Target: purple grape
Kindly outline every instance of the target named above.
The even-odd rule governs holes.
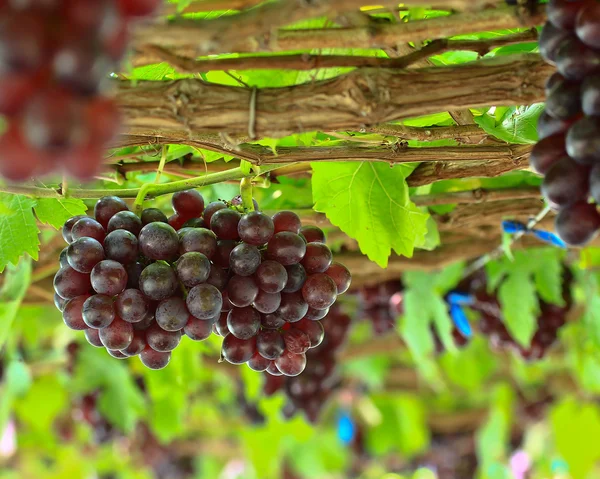
[[[103,243],[106,235],[106,233],[102,225],[97,221],[92,218],[87,217],[83,217],[74,224],[71,230],[71,235],[72,241],[86,237],[95,239],[101,243]]]
[[[55,291],[59,296],[65,299],[71,299],[81,295],[89,293],[91,288],[90,275],[88,274],[78,272],[69,266],[60,269],[56,274],[53,282]]]
[[[115,318],[109,326],[100,330],[99,336],[102,343],[107,349],[116,350],[122,350],[127,348],[133,340],[134,334],[132,325],[119,318]]]
[[[160,302],[156,310],[155,316],[156,322],[164,331],[178,331],[184,328],[190,318],[190,314],[187,309],[186,303],[182,298],[176,297],[172,297]]]
[[[124,291],[127,284],[127,273],[121,264],[112,260],[103,260],[96,265],[92,270],[90,278],[93,289],[99,294],[104,294],[110,296],[115,296]],[[118,348],[110,348],[113,349],[120,349]]]
[[[255,272],[261,263],[261,255],[257,247],[244,243],[240,243],[230,253],[229,263],[231,272],[240,276],[250,276]]]
[[[208,319],[216,317],[220,314],[223,303],[220,291],[212,285],[208,284],[201,284],[192,288],[188,293],[186,302],[189,312],[195,317],[199,319]]]
[[[238,212],[231,209],[221,209],[213,214],[210,220],[210,228],[217,236],[220,240],[239,240],[238,227],[241,217],[241,216]]]
[[[146,340],[148,345],[154,350],[158,352],[169,352],[175,349],[180,343],[182,335],[181,331],[166,331],[160,328],[158,324],[154,323],[146,331]]]
[[[280,211],[275,214],[272,219],[274,226],[274,233],[278,233],[284,231],[291,232],[296,234],[300,234],[300,229],[302,226],[300,218],[294,213],[290,211]]]
[[[255,352],[256,348],[256,338],[252,338],[247,340],[243,340],[235,337],[233,334],[229,334],[224,338],[222,346],[222,357],[227,361],[233,364],[242,364],[251,359]]]
[[[303,372],[306,367],[307,360],[305,354],[293,354],[286,350],[275,362],[277,368],[282,374],[286,376],[291,377],[297,376]]]
[[[106,253],[106,257],[125,265],[135,262],[138,257],[138,240],[134,234],[124,229],[118,229],[108,234],[104,241],[104,249]]]
[[[329,268],[324,273],[333,279],[336,285],[337,289],[337,294],[340,295],[346,292],[349,288],[351,284],[351,274],[349,270],[342,264],[337,262],[333,262]]]
[[[134,323],[138,323],[144,320],[150,311],[150,305],[148,300],[144,294],[137,289],[127,289],[117,296],[115,304],[116,313],[121,318],[127,322]]]
[[[254,275],[255,281],[261,290],[267,293],[277,293],[282,291],[286,285],[288,280],[288,274],[285,267],[276,261],[267,260],[260,264]]]
[[[293,264],[295,265],[286,266],[286,270],[288,275],[288,279],[286,285],[282,291],[288,293],[299,291],[303,286],[306,280],[307,276],[306,272],[301,264]]]
[[[287,322],[295,322],[301,320],[306,315],[309,306],[303,297],[302,293],[298,292],[293,293],[281,293],[281,304],[275,314],[276,314]]]
[[[132,357],[140,355],[147,345],[145,337],[146,337],[145,332],[141,331],[134,331],[134,335],[132,341],[128,347],[123,349],[120,351],[124,356],[128,357]]]
[[[71,243],[67,250],[67,261],[72,268],[81,273],[90,273],[95,265],[97,264],[105,258],[104,249],[100,243],[96,240],[91,238],[79,238]]]
[[[179,250],[180,254],[183,254],[189,252],[196,252],[204,254],[208,259],[212,259],[217,251],[217,239],[215,234],[210,230],[203,228],[192,228],[181,235]]]
[[[281,303],[281,293],[267,293],[259,289],[259,292],[253,303],[253,307],[259,312],[264,314],[268,314],[273,313],[278,309]]]
[[[142,222],[140,218],[134,213],[130,211],[122,211],[115,214],[110,220],[107,227],[107,232],[109,233],[118,230],[124,230],[128,231],[137,236],[140,232],[142,228]]]
[[[69,244],[73,241],[72,234],[72,229],[75,223],[81,219],[87,217],[83,215],[78,215],[80,216],[75,216],[68,219],[64,224],[62,228],[62,235],[64,240]]]
[[[121,199],[115,196],[109,196],[99,199],[94,208],[94,215],[97,221],[106,229],[110,220],[117,212],[126,211],[128,210],[127,204]]]
[[[153,263],[146,267],[142,272],[139,281],[140,290],[150,299],[156,301],[160,301],[168,298],[174,295],[179,286],[176,274],[170,266],[162,263]]]
[[[238,225],[238,234],[242,241],[251,245],[260,246],[268,242],[274,234],[274,224],[272,219],[268,216],[258,211],[252,211],[242,216]]]
[[[110,325],[115,318],[115,311],[112,298],[108,296],[98,294],[90,297],[83,303],[82,316],[83,320],[89,328],[102,329]]]
[[[191,317],[187,323],[184,328],[184,332],[191,340],[196,341],[202,341],[210,337],[212,332],[213,322],[206,320],[202,320]]]
[[[280,357],[285,350],[285,344],[284,339],[280,332],[276,330],[263,330],[256,336],[256,347],[259,354],[265,359],[274,360]]]
[[[85,323],[82,316],[83,305],[90,295],[81,295],[69,300],[65,305],[63,309],[63,320],[67,327],[73,330],[80,331],[86,330],[88,327]]]
[[[250,306],[257,296],[259,290],[257,285],[253,278],[248,276],[243,276],[235,275],[228,281],[227,290],[230,302],[235,306],[242,307]]]
[[[179,238],[177,232],[170,225],[160,222],[150,223],[143,227],[138,237],[140,250],[147,258],[155,260],[163,260],[167,261],[173,259],[177,254],[179,250]]]
[[[85,337],[88,343],[94,347],[99,348],[104,348],[104,346],[100,340],[99,334],[99,330],[90,328],[84,331]]]
[[[249,339],[255,336],[259,331],[261,324],[261,318],[260,313],[255,310],[251,307],[246,307],[242,308],[234,308],[228,313],[227,320],[227,326],[229,331],[236,337],[240,339]]]
[[[141,218],[142,223],[144,226],[150,223],[155,222],[160,222],[167,223],[168,221],[167,217],[160,209],[154,208],[147,208],[142,211]]]
[[[334,304],[337,297],[337,288],[334,280],[325,274],[319,273],[321,274],[315,274],[308,277],[302,289],[302,295],[307,304],[314,309],[324,309],[328,308]]]
[[[171,352],[160,352],[153,350],[150,346],[146,346],[146,347],[140,354],[140,359],[143,364],[148,368],[154,370],[159,370],[165,368],[169,364],[171,356]]]
[[[308,274],[321,273],[325,272],[330,266],[332,262],[333,256],[329,248],[324,243],[308,243],[306,246],[306,252],[301,263]]]
[[[267,258],[280,263],[285,266],[292,265],[301,261],[306,251],[306,244],[300,236],[290,232],[281,232],[274,235],[267,245]]]
[[[176,261],[175,266],[178,278],[187,288],[191,288],[208,280],[211,270],[211,265],[209,260],[204,254],[196,252],[189,252],[184,254]]]

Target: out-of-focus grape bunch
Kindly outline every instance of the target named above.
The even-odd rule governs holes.
[[[103,84],[118,67],[126,52],[132,22],[153,13],[160,4],[161,0],[0,0],[0,114],[8,119],[7,129],[0,138],[0,174],[11,180],[24,180],[34,175],[41,175],[62,169],[80,179],[88,179],[97,172],[102,161],[103,151],[117,132],[119,125],[119,115],[116,104],[109,98],[101,95]]]
[[[254,370],[277,375],[297,376],[306,368],[307,351],[322,343],[324,332],[320,320],[326,316],[338,297],[350,287],[351,275],[344,266],[335,262],[321,230],[313,226],[303,226],[295,213],[281,210],[272,217],[255,210],[244,212],[238,197],[227,203],[218,200],[205,206],[203,197],[194,189],[173,194],[172,203],[175,212],[169,219],[162,211],[152,208],[143,210],[140,217],[130,211],[122,198],[102,197],[95,206],[94,217],[80,216],[69,219],[63,227],[63,235],[69,246],[62,251],[60,259],[61,268],[54,278],[55,300],[67,326],[75,330],[83,330],[92,346],[105,347],[112,356],[120,359],[138,355],[146,366],[153,369],[165,367],[184,334],[196,341],[207,339],[213,331],[223,337],[222,358],[233,364],[247,363]]]

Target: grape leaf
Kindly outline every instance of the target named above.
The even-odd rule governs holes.
[[[537,328],[537,321],[536,317],[539,312],[539,304],[537,299],[535,287],[531,277],[526,270],[519,268],[517,267],[500,286],[498,296],[502,309],[504,315],[504,319],[508,330],[517,342],[524,346],[528,346]]]
[[[488,113],[474,118],[475,122],[487,133],[499,139],[511,144],[534,144],[538,141],[537,128],[537,121],[543,110],[544,104],[536,104],[528,107],[519,108],[511,115],[500,123],[497,123],[494,117]]]
[[[539,295],[547,302],[561,306],[565,304],[563,297],[563,268],[562,264],[563,252],[555,248],[546,248],[544,249],[537,249],[529,252],[535,259],[534,263],[536,267],[534,273],[535,284]]]
[[[35,200],[21,195],[0,194],[0,203],[5,212],[0,218],[0,273],[9,263],[16,265],[20,257],[25,253],[29,254],[33,259],[37,260],[38,256],[38,251],[40,242],[38,236],[39,231],[36,225],[36,221],[32,209],[35,205]]]
[[[401,164],[392,168],[382,163],[356,162],[342,162],[338,163],[312,163],[313,173],[312,187],[315,210],[325,213],[331,222],[351,237],[357,240],[361,251],[382,267],[386,267],[392,250],[399,254],[411,257],[416,244],[423,244],[427,228],[428,214],[423,212],[410,201],[406,178],[414,169],[414,165]]]
[[[60,229],[67,220],[74,216],[85,214],[87,207],[82,200],[73,198],[39,198],[35,207],[35,212],[40,222],[53,226],[56,229]]]
[[[28,258],[24,258],[15,266],[9,265],[3,277],[4,283],[0,292],[0,349],[3,347],[11,327],[19,309],[22,301],[30,284],[31,276],[31,260]]]

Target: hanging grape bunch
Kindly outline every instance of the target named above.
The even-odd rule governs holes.
[[[540,140],[534,148],[530,161],[534,170],[545,176],[542,191],[549,204],[559,211],[556,221],[556,231],[565,242],[572,245],[582,245],[594,238],[600,228],[600,217],[596,206],[600,201],[600,42],[600,3],[594,0],[551,0],[547,6],[548,20],[540,35],[540,51],[546,61],[557,67],[558,72],[550,77],[546,86],[546,108],[539,121],[538,130]],[[588,203],[590,195],[596,203]]]
[[[218,201],[205,205],[202,197],[195,189],[173,194],[174,215],[168,218],[159,209],[145,209],[139,219],[120,198],[104,197],[95,206],[95,217],[73,217],[63,226],[63,235],[69,245],[60,255],[61,268],[54,278],[56,304],[69,328],[83,330],[91,345],[108,348],[110,355],[120,358],[139,355],[146,367],[157,369],[167,365],[183,334],[194,340],[205,340],[213,331],[223,337],[222,357],[233,364],[247,363],[253,369],[292,376],[300,374],[306,365],[306,351],[321,342],[322,327],[318,321],[325,316],[337,297],[349,288],[351,279],[348,270],[342,265],[333,261],[322,230],[313,226],[302,226],[299,217],[292,212],[282,211],[271,217],[258,211],[242,212],[237,199],[228,204]]]
[[[0,138],[0,174],[9,179],[18,181],[62,169],[81,179],[89,178],[96,173],[101,163],[103,151],[118,131],[119,116],[116,104],[110,99],[100,95],[101,85],[118,66],[126,51],[129,27],[134,20],[151,14],[160,4],[160,0],[65,0],[31,1],[9,0],[0,2],[0,115],[5,115],[8,120],[7,129]]]

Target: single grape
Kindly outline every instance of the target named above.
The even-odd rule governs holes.
[[[213,322],[206,320],[202,320],[192,317],[191,317],[187,323],[184,328],[184,332],[191,340],[196,341],[202,341],[209,338],[212,332]]]
[[[577,36],[587,45],[593,48],[600,49],[600,5],[595,2],[586,2],[577,15],[575,28]]]
[[[211,259],[214,264],[222,268],[229,268],[230,255],[233,250],[237,245],[236,241],[230,240],[219,240],[217,243],[217,247],[215,253]]]
[[[307,304],[314,309],[325,309],[333,305],[337,297],[337,288],[334,280],[325,274],[315,274],[308,277],[302,289],[302,295]]]
[[[294,324],[294,327],[306,333],[309,338],[311,348],[314,348],[320,345],[324,339],[325,333],[323,326],[319,321],[315,321],[304,319]]]
[[[259,313],[251,307],[245,307],[243,308],[234,308],[228,313],[227,320],[227,326],[229,331],[235,336],[240,339],[249,339],[255,336],[259,331],[261,323],[261,317]]]
[[[217,236],[220,240],[239,240],[238,227],[241,217],[240,213],[231,209],[222,209],[215,212],[210,219],[210,228]]]
[[[228,281],[227,290],[230,302],[237,307],[243,307],[250,306],[257,296],[259,289],[253,278],[248,276],[243,276],[235,275]]]
[[[589,116],[600,115],[600,75],[593,75],[588,77],[583,81],[582,88],[582,104],[584,113]]]
[[[160,352],[153,350],[150,346],[146,346],[144,350],[140,354],[140,359],[143,365],[150,369],[155,370],[159,370],[165,368],[169,364],[171,356],[171,352]]]
[[[319,243],[325,243],[326,241],[325,235],[323,231],[319,228],[311,225],[306,225],[308,226],[303,226],[300,230],[300,234],[305,240],[307,244],[312,242]]]
[[[62,312],[68,300],[65,299],[56,293],[54,293],[54,302],[55,306],[58,310]]]
[[[108,354],[113,357],[113,358],[123,360],[129,358],[125,354],[118,350],[115,350],[107,349]]]
[[[546,100],[545,108],[548,113],[555,118],[567,120],[581,113],[582,109],[581,92],[581,82],[571,81],[565,79],[553,87]]]
[[[556,55],[556,65],[559,72],[567,78],[575,80],[580,80],[600,69],[600,53],[586,46],[575,37],[569,37],[561,43]]]
[[[204,254],[196,252],[189,252],[184,254],[176,261],[175,266],[178,278],[187,288],[191,288],[207,281],[209,277],[211,269],[211,265],[209,260]]]
[[[94,347],[99,348],[104,348],[104,346],[100,340],[99,334],[99,330],[90,328],[84,331],[85,337],[88,343]]]
[[[275,360],[275,364],[278,370],[284,375],[290,377],[298,376],[300,374],[304,371],[307,362],[305,354],[294,354],[286,350],[279,358]]]
[[[65,305],[63,309],[63,320],[67,327],[73,330],[83,331],[87,329],[88,327],[84,321],[82,316],[83,306],[85,302],[89,297],[89,295],[85,294],[69,300]]]
[[[216,334],[222,337],[224,337],[230,334],[227,324],[227,320],[228,314],[227,312],[222,312],[216,320],[214,324],[214,329]]]
[[[285,268],[288,275],[288,279],[284,288],[282,291],[288,293],[299,291],[305,283],[307,276],[306,272],[301,264],[290,265]]]
[[[160,209],[154,208],[147,208],[142,211],[141,218],[142,223],[144,226],[150,223],[155,222],[161,222],[166,223],[168,222],[167,217]]]
[[[127,17],[136,17],[147,16],[153,13],[161,4],[161,0],[117,0],[117,4],[119,8],[123,15]]]
[[[557,163],[547,172],[542,185],[542,193],[548,202],[553,207],[562,207],[586,199],[589,191],[589,168],[576,163],[569,159],[564,159]]]
[[[325,272],[330,266],[332,262],[333,256],[330,249],[324,243],[308,243],[306,246],[306,252],[301,262],[307,274],[321,273]]]
[[[135,263],[130,263],[125,266],[127,272],[128,278],[127,288],[139,289],[139,279],[141,274],[145,267],[143,263],[139,262],[133,262]]]
[[[150,305],[148,300],[144,294],[137,289],[127,289],[117,296],[115,303],[115,307],[117,315],[124,320],[131,323],[138,323],[144,320],[150,311]]]
[[[94,208],[94,215],[96,220],[101,224],[103,228],[107,228],[110,219],[117,213],[121,211],[127,211],[128,209],[127,204],[121,199],[115,196],[109,196],[99,199]]]
[[[555,226],[558,234],[562,240],[571,245],[578,246],[584,245],[592,240],[597,234],[600,227],[600,216],[595,205],[584,202],[579,202],[564,208],[560,211],[556,218]]]
[[[164,331],[178,331],[184,328],[190,318],[190,314],[187,309],[185,301],[181,298],[177,297],[172,297],[165,300],[161,301],[157,307],[155,315],[156,322]]]
[[[213,265],[212,264],[209,276],[206,283],[214,286],[221,291],[224,291],[228,284],[229,278],[229,270]]]
[[[204,220],[207,225],[210,225],[211,220],[213,215],[218,211],[227,208],[227,206],[224,202],[220,201],[216,201],[208,204],[205,209],[203,215]]]
[[[132,325],[117,317],[116,317],[109,326],[100,330],[99,336],[102,343],[107,349],[116,350],[122,350],[127,348],[133,340],[134,332]]]
[[[142,272],[139,281],[140,290],[150,299],[156,301],[162,300],[174,295],[179,286],[176,274],[169,265],[161,263],[153,263],[146,267]]]
[[[115,214],[109,221],[107,228],[107,232],[109,233],[116,230],[126,230],[132,233],[137,236],[140,232],[142,228],[142,222],[140,218],[134,213],[130,211],[122,211]]]
[[[110,296],[114,296],[124,291],[127,284],[127,273],[121,264],[112,260],[103,260],[96,265],[92,270],[90,278],[93,289],[98,293]],[[115,350],[120,348],[111,348]]]
[[[298,235],[290,232],[281,232],[274,235],[267,245],[267,258],[280,263],[285,266],[288,266],[300,262],[304,256],[306,249],[306,244],[302,238]]]
[[[199,319],[209,319],[218,316],[221,311],[223,302],[221,293],[215,286],[208,284],[201,284],[192,288],[188,293],[186,302],[189,312],[195,317]]]
[[[539,139],[542,140],[554,136],[562,137],[563,141],[566,133],[570,127],[578,118],[567,120],[561,120],[554,118],[545,111],[540,115],[538,120],[537,129]]]
[[[307,312],[304,318],[314,321],[318,321],[324,318],[329,312],[329,308],[324,309],[320,310],[309,307]]]
[[[271,361],[270,365],[267,367],[266,371],[269,375],[274,376],[283,376],[283,375],[279,370],[276,365],[275,361]]]
[[[256,348],[256,338],[253,338],[245,340],[237,338],[231,333],[224,338],[221,352],[223,359],[233,364],[242,364],[251,359],[255,352]]]
[[[140,250],[148,259],[169,261],[176,256],[179,250],[179,238],[176,231],[170,225],[160,222],[150,223],[143,227],[138,236]]]
[[[231,272],[240,276],[249,276],[255,273],[255,272],[261,263],[261,255],[257,247],[244,243],[240,243],[230,253],[229,263]]]
[[[274,226],[274,233],[278,233],[284,231],[291,232],[299,235],[300,229],[302,226],[300,218],[294,212],[288,211],[280,211],[275,214],[272,219]]]
[[[210,230],[203,228],[192,228],[180,236],[180,240],[179,251],[181,255],[190,252],[196,252],[204,254],[208,259],[212,259],[217,251],[217,239],[215,234]]]
[[[148,313],[148,314],[145,318],[138,322],[132,324],[135,331],[144,331],[148,329],[155,321],[154,317],[154,313]]]
[[[180,343],[182,335],[182,331],[164,331],[157,323],[153,323],[146,331],[146,340],[148,345],[154,350],[160,352],[169,352],[175,349]]]
[[[75,223],[81,219],[87,217],[83,215],[78,215],[80,216],[75,216],[68,219],[64,224],[61,231],[64,240],[69,244],[73,241],[72,234],[72,229]]]
[[[42,16],[27,12],[19,12],[15,10],[7,9],[2,12],[0,35],[0,72],[33,72],[43,65],[45,54],[47,54],[48,26]]]
[[[168,218],[168,223],[173,229],[177,231],[183,228],[185,223],[186,223],[186,218],[182,216],[177,213],[174,214]]]
[[[596,117],[584,117],[573,125],[569,130],[566,141],[566,149],[569,156],[580,164],[592,164],[600,160],[600,118]]]
[[[89,328],[101,329],[110,325],[113,321],[115,317],[115,311],[112,298],[108,296],[98,294],[90,297],[83,303],[82,316],[83,320]]]
[[[253,306],[258,312],[266,314],[274,313],[279,307],[281,303],[281,294],[277,292],[278,293],[267,293],[259,289],[259,292],[253,303]]]
[[[596,164],[592,169],[590,175],[590,193],[592,197],[597,204],[600,204],[600,164]]]
[[[268,314],[261,314],[261,326],[266,329],[278,329],[282,327],[288,323],[281,317],[275,313]]]
[[[91,238],[79,238],[71,243],[67,250],[67,261],[72,268],[81,273],[90,273],[95,265],[105,259],[104,247],[96,240]]]
[[[147,347],[146,340],[146,336],[144,331],[134,331],[134,335],[132,341],[128,347],[121,350],[121,353],[127,357],[132,357],[137,356]]]
[[[280,306],[276,312],[276,314],[287,322],[295,322],[300,320],[306,315],[309,306],[299,291],[294,293],[281,293],[281,302]]]
[[[248,365],[253,371],[261,372],[265,371],[270,364],[271,360],[265,358],[257,352],[248,360]]]
[[[125,265],[135,262],[138,257],[139,250],[138,247],[138,240],[134,234],[124,229],[120,229],[112,232],[107,235],[104,241],[104,249],[107,259],[111,259]]]
[[[566,78],[559,73],[555,72],[546,80],[545,87],[545,93],[547,97],[550,94],[554,88],[555,87],[567,81]]]
[[[263,330],[257,335],[256,342],[256,347],[259,354],[266,359],[274,360],[281,356],[285,349],[285,344],[284,339],[279,331],[270,329],[272,330]]]
[[[302,354],[309,350],[311,346],[310,338],[306,333],[299,329],[295,328],[291,328],[283,333],[283,337],[287,351],[288,351],[294,354]]]
[[[273,220],[267,215],[258,211],[252,211],[242,216],[238,225],[238,234],[242,241],[251,245],[260,246],[267,243],[270,240],[274,233],[274,227]]]
[[[547,11],[548,20],[558,28],[565,30],[574,30],[576,23],[576,19],[578,14],[586,2],[582,1],[564,0],[549,0]]]
[[[285,267],[276,261],[267,260],[261,263],[254,274],[255,281],[261,290],[267,293],[277,293],[283,290],[288,280],[288,274]]]
[[[351,274],[349,270],[342,264],[337,262],[333,262],[329,268],[325,272],[325,274],[332,278],[336,284],[337,290],[338,295],[345,293],[349,288],[351,284]]]
[[[184,223],[184,227],[198,228],[205,228],[205,230],[207,226],[206,223],[203,218],[192,218],[190,219]]]
[[[187,190],[185,191],[177,192],[172,197],[172,206],[175,212],[188,219],[200,217],[204,210],[204,200],[201,194],[195,190]]]
[[[91,289],[90,276],[89,274],[81,273],[76,271],[69,266],[60,269],[56,274],[53,281],[55,292],[64,299],[72,299],[78,296],[88,293]]]
[[[71,230],[71,235],[72,241],[85,237],[92,238],[101,243],[105,240],[106,233],[101,224],[92,218],[87,217],[83,217],[74,224]]]

